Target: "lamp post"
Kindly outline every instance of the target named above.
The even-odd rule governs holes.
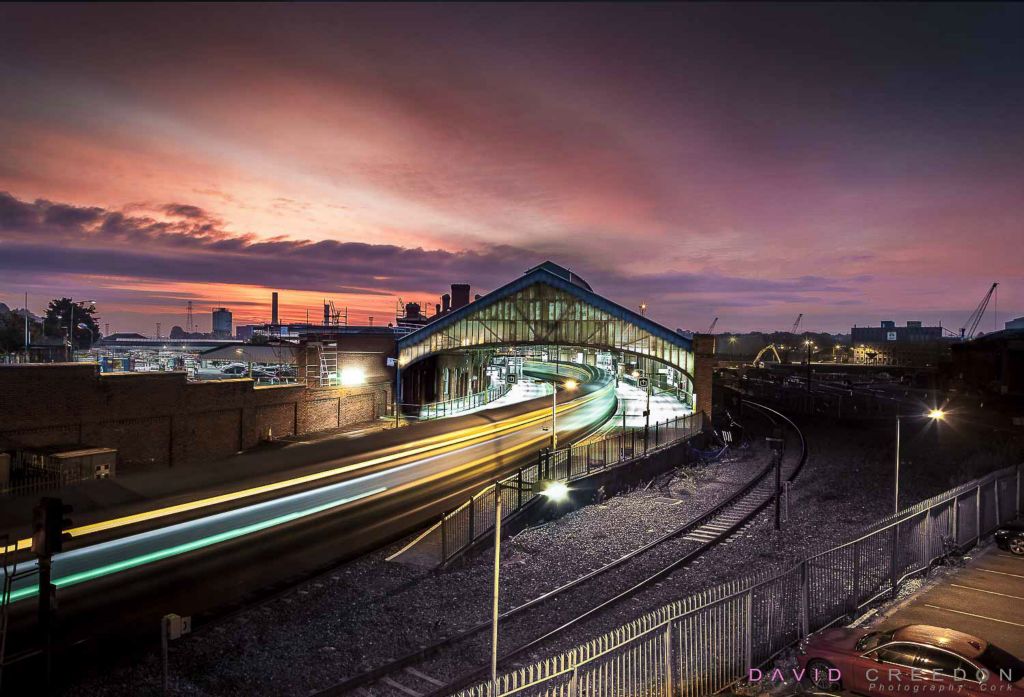
[[[557,404],[557,384],[553,384],[552,405],[551,421],[552,441],[551,451],[557,450],[557,439],[556,420]],[[563,383],[563,387],[568,391],[574,391],[579,384],[574,380],[570,379]]]
[[[90,336],[89,351],[93,347],[95,334],[89,325],[83,323],[79,323],[76,328],[85,329],[90,332]]]
[[[811,393],[811,350],[815,347],[813,343],[809,338],[804,342],[806,349],[807,375],[807,392]]]
[[[901,439],[901,422],[902,416],[897,413],[896,420],[896,445],[894,495],[894,513],[899,513],[899,487],[900,465]],[[944,421],[946,414],[942,409],[935,408],[918,418],[927,418],[933,421]]]
[[[493,577],[492,608],[492,634],[491,671],[492,695],[497,695],[498,633],[499,621],[500,563],[501,528],[502,513],[500,489],[501,481],[495,483],[495,547]],[[568,486],[563,482],[555,480],[541,480],[534,483],[534,493],[546,496],[551,502],[560,502],[568,498],[569,490]]]
[[[68,327],[69,331],[68,340],[69,338],[69,347],[70,359],[74,360],[74,330],[75,326],[74,319],[74,312],[76,304],[73,298],[69,298],[70,302],[69,321]],[[84,301],[82,302],[91,306],[95,306],[95,300]]]

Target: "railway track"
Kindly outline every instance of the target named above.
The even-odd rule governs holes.
[[[714,547],[725,542],[751,524],[756,516],[771,503],[775,492],[774,466],[770,461],[733,494],[709,510],[650,542],[592,571],[502,613],[499,622],[506,642],[510,636],[525,637],[499,657],[499,665],[535,648],[647,588],[694,561]],[[319,697],[332,697],[351,694],[363,697],[442,697],[486,678],[488,673],[484,654],[476,662],[481,668],[461,675],[455,681],[444,679],[453,653],[466,658],[480,652],[481,634],[492,626],[488,620],[313,694]],[[766,418],[772,426],[784,426],[786,434],[800,449],[782,456],[782,476],[785,481],[795,481],[807,460],[807,448],[803,435],[791,420],[773,409],[753,402],[745,404]],[[619,570],[612,578],[607,575],[614,570]]]

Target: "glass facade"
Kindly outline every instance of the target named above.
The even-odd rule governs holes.
[[[618,317],[566,291],[539,282],[527,286],[489,304],[483,303],[453,322],[433,328],[428,326],[400,341],[399,362],[403,367],[430,355],[478,347],[509,345],[554,345],[591,347],[645,356],[678,369],[692,381],[693,369],[693,353],[682,345],[683,341],[677,343],[650,333],[640,325]]]

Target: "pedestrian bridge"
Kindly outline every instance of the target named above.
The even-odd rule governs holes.
[[[588,283],[572,272],[551,262],[545,262],[509,283],[398,340],[398,363],[400,371],[430,356],[505,346],[572,346],[619,352],[647,358],[677,370],[692,392],[694,361],[692,342],[688,337],[660,325],[595,293]]]

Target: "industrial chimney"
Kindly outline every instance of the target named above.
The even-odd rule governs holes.
[[[272,312],[271,325],[279,325],[279,301],[278,292],[274,291],[276,292],[272,292]]]
[[[456,310],[469,304],[470,300],[470,284],[451,284],[451,296],[452,300],[451,309]]]
[[[442,311],[445,315],[450,311],[451,307],[451,296],[448,294],[444,294],[441,296],[442,304]]]

